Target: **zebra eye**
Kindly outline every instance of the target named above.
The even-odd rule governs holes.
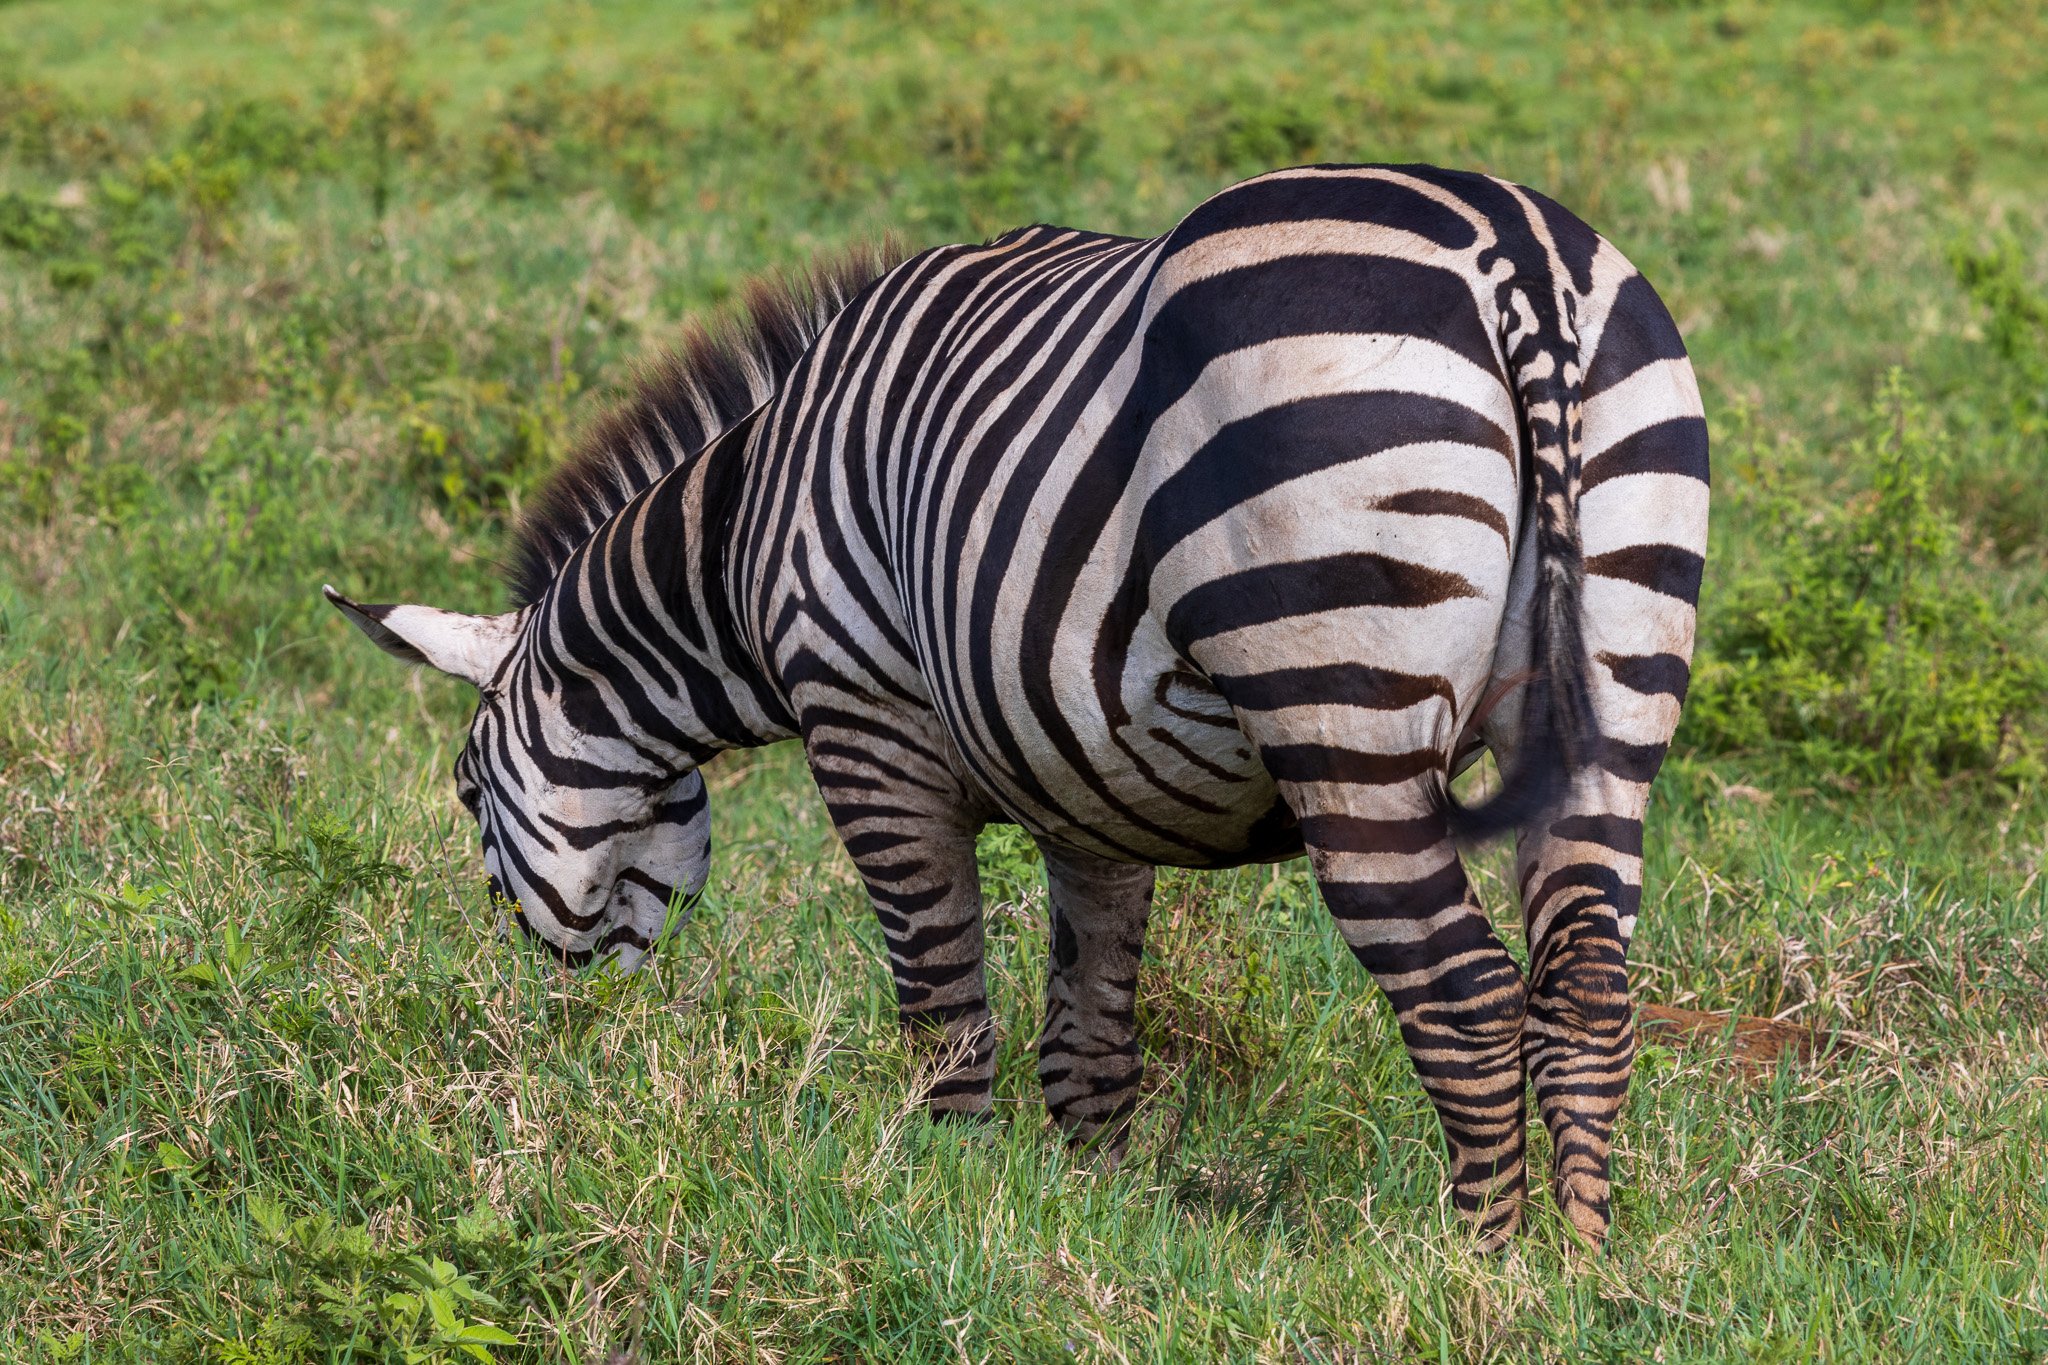
[[[474,816],[479,815],[480,789],[473,784],[465,783],[458,783],[456,794],[460,803]]]

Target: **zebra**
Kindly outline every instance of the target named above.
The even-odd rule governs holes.
[[[1306,856],[1342,937],[1385,995],[1445,1139],[1451,1201],[1484,1246],[1500,1247],[1524,1220],[1526,1093],[1553,1137],[1552,1193],[1574,1235],[1597,1246],[1610,1228],[1610,1146],[1635,1051],[1626,959],[1641,900],[1644,812],[1687,688],[1708,517],[1707,425],[1680,333],[1654,290],[1616,249],[1550,198],[1498,178],[1419,165],[1325,165],[1273,172],[1217,192],[1164,235],[1144,240],[1039,224],[974,245],[858,253],[752,286],[740,307],[657,363],[543,489],[513,537],[510,611],[485,616],[327,597],[386,651],[472,682],[481,695],[455,782],[480,827],[491,894],[515,923],[569,963],[637,964],[710,867],[704,763],[719,752],[795,737],[883,929],[903,1023],[939,1060],[927,1103],[940,1116],[988,1115],[996,1049],[985,982],[975,835],[991,821],[1021,825],[1044,854],[1051,940],[1038,1068],[1048,1112],[1071,1141],[1121,1154],[1144,1075],[1133,1007],[1156,867],[1216,868]],[[1520,970],[1480,907],[1460,860],[1461,841],[1512,831],[1530,969]],[[1488,749],[1504,775],[1493,796],[1464,805],[1448,782]]]

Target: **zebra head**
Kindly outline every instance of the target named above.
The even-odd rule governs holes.
[[[481,697],[455,771],[457,797],[478,821],[492,898],[506,917],[572,967],[607,958],[628,971],[638,966],[660,933],[677,898],[693,900],[708,879],[709,807],[696,756],[633,741],[614,717],[601,680],[557,662],[532,607],[497,615],[468,615],[418,605],[359,605],[328,587],[324,595],[376,644],[402,661],[424,664],[477,686]]]

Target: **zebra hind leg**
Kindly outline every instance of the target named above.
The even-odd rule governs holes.
[[[1042,846],[1048,872],[1051,931],[1045,1017],[1039,1052],[1039,1075],[1050,1115],[1072,1141],[1105,1157],[1112,1164],[1121,1158],[1143,1073],[1143,1061],[1133,1014],[1145,933],[1154,891],[1155,869],[1147,865],[1122,864],[1048,844]]]
[[[1451,1199],[1486,1249],[1499,1249],[1518,1230],[1526,1201],[1526,1111],[1522,1055],[1526,993],[1523,976],[1476,902],[1441,811],[1434,804],[1425,778],[1374,786],[1368,781],[1286,781],[1282,789],[1297,812],[1322,895],[1346,942],[1385,994],[1395,1011],[1404,1043],[1446,1138]],[[1373,764],[1362,759],[1348,764],[1317,763],[1317,770],[1348,767],[1345,777],[1369,778]],[[1281,770],[1308,765],[1299,750],[1267,753]]]
[[[1553,1190],[1566,1221],[1587,1244],[1599,1245],[1610,1226],[1610,1160],[1612,1136],[1628,1087],[1636,1040],[1625,959],[1641,896],[1643,812],[1647,786],[1615,780],[1597,772],[1540,829],[1525,831],[1517,856],[1531,955],[1530,993],[1523,1038],[1525,1066],[1554,1149]]]

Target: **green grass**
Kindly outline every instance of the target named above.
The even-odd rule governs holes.
[[[2032,5],[1432,6],[1399,15],[1205,0],[1033,7],[909,0],[696,6],[126,4],[32,0],[0,8],[0,1359],[141,1361],[728,1359],[2040,1359],[2048,1356],[2048,808],[2043,767],[2048,420],[2048,28]],[[1474,1257],[1442,1201],[1439,1139],[1391,1024],[1295,866],[1164,880],[1140,1012],[1153,1067],[1129,1160],[1113,1175],[1078,1167],[1044,1125],[1031,1056],[1044,955],[1044,892],[1013,831],[985,841],[1005,1123],[965,1134],[918,1117],[876,927],[793,749],[730,756],[712,769],[718,856],[711,895],[648,974],[569,977],[491,936],[473,837],[446,776],[469,705],[461,687],[396,670],[317,601],[317,584],[474,609],[499,602],[492,562],[520,500],[640,357],[754,270],[889,228],[923,244],[1041,219],[1152,233],[1230,178],[1287,161],[1353,158],[1481,165],[1557,194],[1643,265],[1688,333],[1717,437],[1715,556],[1706,585],[1704,708],[1657,792],[1635,978],[1642,999],[1811,1025],[1823,1050],[1753,1078],[1718,1047],[1646,1046],[1619,1145],[1617,1238],[1601,1259],[1576,1258],[1547,1206],[1505,1257]],[[1478,858],[1481,892],[1512,933],[1505,852]]]

